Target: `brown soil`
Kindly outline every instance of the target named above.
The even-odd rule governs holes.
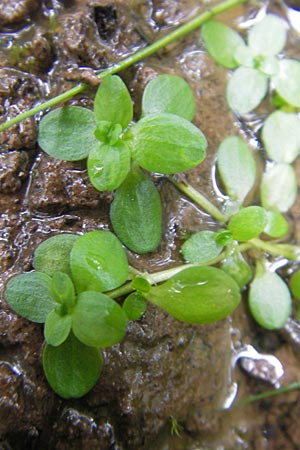
[[[281,332],[267,332],[254,324],[244,303],[230,318],[209,326],[193,326],[181,323],[150,305],[141,320],[130,324],[125,340],[105,351],[105,366],[100,380],[91,392],[80,400],[62,400],[50,388],[42,371],[41,356],[43,341],[42,327],[19,317],[10,310],[3,297],[5,283],[12,275],[32,269],[32,253],[38,244],[50,236],[64,231],[83,232],[95,229],[110,229],[108,212],[113,193],[97,193],[88,181],[85,162],[68,163],[48,158],[36,144],[38,117],[28,119],[0,134],[0,301],[0,449],[113,450],[234,450],[286,450],[299,449],[300,394],[296,391],[225,411],[221,410],[236,382],[240,398],[272,388],[273,379],[264,365],[248,372],[239,364],[233,369],[231,365],[232,356],[249,343],[261,353],[276,355],[283,365],[285,373],[280,382],[283,386],[300,378],[300,366],[298,357],[300,337],[299,326],[292,318]],[[0,111],[2,118],[12,117],[36,104],[65,90],[81,80],[90,83],[90,89],[71,103],[91,107],[96,87],[94,69],[102,69],[151,42],[198,13],[214,2],[162,0],[144,1],[71,0],[36,2],[21,0],[2,0],[0,11]],[[252,132],[261,117],[252,115],[246,123],[240,121],[229,111],[224,98],[227,72],[215,64],[205,52],[197,31],[120,74],[128,85],[135,102],[135,115],[139,116],[141,95],[146,82],[158,73],[176,73],[188,81],[196,96],[197,112],[194,123],[200,127],[208,139],[208,154],[204,163],[186,174],[188,181],[218,205],[222,201],[215,193],[212,176],[215,152],[223,138],[233,133],[246,138],[261,162],[259,138]],[[155,177],[162,198],[164,237],[159,249],[150,255],[138,256],[128,251],[129,263],[140,270],[157,271],[182,263],[179,250],[185,233],[218,228],[218,224],[184,197],[165,179]],[[232,27],[255,15],[258,8],[250,5],[237,8],[222,16]],[[290,239],[299,241],[298,221],[300,208],[298,199],[292,210]],[[299,58],[299,37],[290,30],[289,52]],[[180,436],[171,433],[171,417],[179,423]],[[272,8],[284,17],[285,9],[273,1]]]

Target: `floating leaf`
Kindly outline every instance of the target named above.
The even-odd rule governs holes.
[[[287,286],[281,278],[274,272],[263,271],[258,271],[253,281],[250,286],[249,299],[249,306],[254,319],[263,327],[270,330],[281,328],[287,320],[291,312],[291,298],[289,290]]]
[[[113,75],[104,77],[97,91],[94,102],[94,111],[97,122],[104,121],[108,121],[115,125],[116,124],[120,124],[124,130],[131,121],[133,116],[133,107],[131,98],[128,90],[126,86],[119,76]]]
[[[40,244],[36,249],[34,253],[33,266],[37,271],[44,272],[51,276],[56,272],[63,272],[71,276],[70,261],[70,252],[75,242],[79,237],[79,235],[63,233],[49,238]]]
[[[56,272],[53,274],[52,281],[51,290],[53,298],[55,301],[66,306],[67,308],[74,306],[75,302],[75,293],[74,286],[70,278],[66,273],[60,272]]]
[[[216,62],[227,68],[231,69],[236,68],[238,64],[234,56],[236,48],[246,45],[239,34],[229,27],[222,23],[214,20],[209,20],[202,27],[202,35],[206,48],[210,55],[214,58]]]
[[[151,114],[170,113],[180,116],[190,121],[193,119],[195,112],[195,102],[193,93],[187,82],[180,77],[168,74],[164,74],[156,77],[147,84],[143,94],[142,103],[142,114],[143,116]]]
[[[181,249],[184,259],[189,262],[194,263],[205,263],[210,261],[217,257],[221,252],[223,248],[223,245],[219,244],[216,239],[219,234],[212,231],[205,230],[194,234],[184,243]]]
[[[66,161],[76,161],[86,158],[92,149],[99,146],[99,142],[94,135],[95,125],[95,118],[93,112],[86,108],[75,106],[63,106],[65,107],[55,109],[44,116],[40,122],[39,127],[38,144],[49,156]]]
[[[261,201],[263,206],[267,209],[283,212],[286,212],[292,206],[295,201],[297,192],[297,181],[295,172],[292,166],[288,164],[279,163],[272,166],[269,166],[263,176],[261,184]]]
[[[71,332],[66,341],[61,345],[57,347],[46,345],[43,352],[43,365],[46,377],[52,389],[59,395],[64,398],[76,398],[81,397],[87,393],[96,383],[100,375],[103,364],[103,360],[101,352],[97,349],[93,347],[87,346],[79,341]]]
[[[250,112],[257,107],[266,95],[268,88],[268,77],[256,69],[243,67],[240,67],[235,70],[228,83],[226,93],[227,101],[231,109],[238,114],[245,114]]]
[[[275,111],[266,118],[262,130],[262,139],[268,156],[274,161],[282,163],[292,163],[298,156],[300,152],[300,118],[295,114],[282,111]]]
[[[73,247],[71,253],[71,268],[76,289],[79,292],[90,290],[101,291],[99,292],[110,290],[120,286],[127,280],[128,274],[128,261],[124,250],[118,238],[108,231],[99,230],[89,232],[78,238]]]
[[[123,309],[113,300],[109,297],[98,292],[90,291],[86,291],[79,294],[77,303],[73,311],[72,318],[72,329],[75,336],[83,343],[90,346],[104,348],[115,344],[123,338],[126,332],[127,324],[127,317]]]
[[[147,306],[147,302],[145,298],[142,294],[138,292],[135,292],[128,295],[123,304],[123,308],[129,320],[134,321],[135,321],[141,318],[141,317],[145,311]]]
[[[276,211],[269,211],[265,210],[267,222],[264,231],[265,233],[274,238],[279,238],[287,235],[289,227],[288,223],[284,216],[278,212]]]
[[[244,142],[238,136],[229,136],[222,141],[217,153],[217,168],[225,188],[226,193],[234,200],[241,204],[242,204],[245,198],[254,185],[256,177],[256,163],[250,151]]]
[[[179,320],[190,323],[210,323],[221,319],[227,316],[238,306],[240,299],[240,293],[239,288],[235,281],[222,270],[212,267],[191,267],[182,271],[165,282],[158,286],[153,286],[146,296],[148,300],[161,308]]]
[[[279,61],[279,72],[271,78],[274,85],[275,89],[280,96],[289,104],[296,107],[300,107],[300,62],[295,60],[289,59],[284,59]]]
[[[117,190],[110,209],[110,219],[115,232],[121,241],[131,250],[141,254],[153,251],[158,247],[161,238],[162,224],[162,216],[160,196],[154,184],[137,166],[133,166],[131,171],[124,182]]]
[[[57,310],[52,310],[48,315],[45,322],[44,333],[45,339],[47,343],[55,347],[61,345],[67,338],[71,330],[72,322],[72,317],[67,314],[62,316],[55,311]]]
[[[34,272],[27,273],[21,274],[10,279],[5,290],[5,299],[11,308],[20,315],[34,322],[42,323],[45,322],[47,316],[57,305],[52,298],[51,287],[52,281],[50,277],[44,273]]]
[[[250,207],[243,208],[236,214],[231,218],[228,224],[228,229],[232,234],[233,239],[240,241],[246,241],[256,237],[260,235],[263,231],[266,225],[267,221],[264,208],[257,206],[248,206]]]
[[[234,52],[234,58],[238,64],[236,65],[241,65],[245,67],[253,68],[255,65],[254,55],[252,50],[248,46],[243,43],[243,44],[237,47]]]
[[[97,190],[102,191],[114,190],[119,187],[124,180],[129,171],[131,156],[128,146],[123,142],[119,140],[113,146],[104,144],[99,146],[98,148],[91,151],[88,158],[88,170],[90,181]]]
[[[239,286],[241,291],[248,284],[252,277],[252,270],[243,257],[241,253],[237,251],[234,251],[230,253],[223,259],[221,267],[224,271],[234,279]]]
[[[140,166],[149,171],[167,174],[172,174],[188,170],[194,167],[204,160],[207,143],[206,139],[202,132],[187,120],[172,114],[165,113],[157,115],[148,115],[135,124],[130,130],[127,137],[130,146],[132,150],[132,157]]]
[[[287,30],[287,25],[284,20],[277,16],[272,14],[267,14],[261,21],[249,29],[248,36],[248,44],[255,54],[260,55],[276,55],[283,50],[286,42]]]
[[[300,301],[300,269],[297,269],[292,275],[290,279],[289,285],[293,296],[294,296],[294,298]]]

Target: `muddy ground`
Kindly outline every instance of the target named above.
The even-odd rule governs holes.
[[[298,450],[300,446],[300,393],[294,391],[247,405],[224,410],[237,386],[239,399],[280,385],[285,385],[300,379],[299,349],[300,335],[298,323],[292,319],[282,331],[268,332],[258,327],[249,316],[245,301],[230,318],[208,326],[194,326],[182,324],[151,305],[139,321],[130,324],[127,336],[121,343],[105,350],[105,366],[100,380],[89,394],[78,400],[63,400],[52,391],[43,374],[41,359],[43,328],[17,316],[8,308],[3,297],[4,284],[12,275],[32,269],[32,253],[38,244],[52,235],[62,232],[80,233],[95,229],[111,229],[107,210],[114,194],[96,192],[89,182],[84,162],[68,163],[48,158],[36,144],[38,117],[28,119],[0,134],[0,270],[1,274],[0,347],[0,449],[113,450],[265,450]],[[0,112],[2,119],[14,116],[35,104],[66,90],[82,80],[90,82],[90,89],[69,103],[91,107],[96,88],[94,70],[103,69],[150,43],[211,5],[213,2],[162,0],[145,1],[71,0],[2,0],[0,11]],[[134,99],[135,115],[139,118],[141,94],[146,83],[158,73],[174,73],[184,77],[194,91],[198,107],[194,121],[201,129],[208,139],[208,154],[204,163],[186,174],[188,181],[218,205],[225,200],[216,196],[212,172],[215,152],[221,141],[231,133],[242,136],[259,156],[260,143],[255,132],[268,105],[245,121],[240,121],[229,111],[224,98],[227,72],[216,65],[206,53],[200,38],[198,31],[121,73]],[[155,177],[162,198],[164,236],[158,251],[142,257],[128,252],[130,264],[141,270],[156,271],[182,263],[179,250],[186,232],[217,228],[218,224],[207,214],[196,207],[162,177]],[[222,16],[222,20],[235,27],[245,24],[266,7],[286,18],[287,11],[282,3],[261,1],[238,7]],[[266,360],[251,366],[239,362],[232,368],[232,358],[248,345],[263,354],[275,355],[284,366],[284,375],[279,381]],[[299,223],[300,205],[298,200],[291,213],[289,241],[299,243]],[[299,34],[290,28],[288,53],[299,58]],[[173,432],[171,422],[178,421],[180,436]]]

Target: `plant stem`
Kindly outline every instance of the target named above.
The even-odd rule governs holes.
[[[227,0],[215,6],[196,17],[167,35],[159,39],[155,42],[121,61],[113,66],[102,71],[97,75],[102,80],[105,76],[115,74],[129,67],[139,61],[155,53],[169,44],[191,32],[213,17],[225,11],[245,2],[247,0]],[[0,125],[0,132],[38,113],[68,100],[78,94],[82,93],[88,86],[86,83],[81,83],[62,94],[61,94],[24,112]]]
[[[282,388],[269,390],[259,394],[246,397],[246,398],[240,400],[235,404],[232,406],[236,407],[240,406],[256,401],[274,396],[297,389],[300,389],[300,383],[298,382],[294,382],[289,385],[281,387]]]
[[[267,241],[263,241],[257,238],[255,238],[248,241],[256,248],[262,250],[267,253],[271,254],[275,256],[281,256],[290,260],[300,261],[300,246],[293,245],[287,244],[279,244]]]
[[[168,177],[169,180],[182,192],[187,196],[196,204],[206,211],[213,217],[220,222],[225,223],[227,222],[228,218],[213,204],[204,196],[190,185],[187,183],[182,181],[178,181],[175,177]]]

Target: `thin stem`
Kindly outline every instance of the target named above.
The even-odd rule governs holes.
[[[294,382],[289,385],[281,387],[282,388],[269,390],[262,393],[256,395],[252,395],[238,401],[234,406],[235,407],[241,406],[256,401],[274,396],[291,391],[296,389],[300,389],[300,383],[298,382]]]
[[[190,185],[188,183],[181,181],[177,181],[175,177],[168,177],[169,180],[182,192],[187,196],[196,204],[206,211],[213,217],[220,222],[225,223],[227,222],[228,218],[213,204],[204,196]]]
[[[245,2],[247,0],[227,0],[199,15],[187,23],[181,26],[172,32],[156,41],[152,44],[133,54],[113,66],[102,71],[97,75],[102,80],[105,76],[115,74],[146,58],[180,38],[200,27],[201,25],[214,16]],[[2,131],[38,113],[70,99],[76,95],[81,93],[88,87],[85,83],[81,83],[66,92],[55,97],[24,112],[0,125],[0,131]]]
[[[277,256],[281,256],[290,260],[300,261],[300,246],[293,245],[287,244],[279,244],[271,242],[261,240],[257,238],[254,238],[249,241],[254,247],[272,255]]]

